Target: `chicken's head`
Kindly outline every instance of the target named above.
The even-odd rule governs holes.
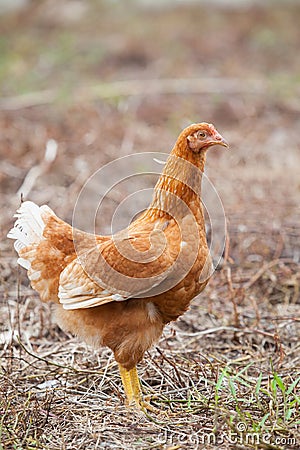
[[[204,123],[194,124],[185,129],[180,136],[185,140],[187,147],[195,153],[199,153],[200,151],[205,150],[214,145],[220,145],[226,147],[230,147],[226,141],[219,133],[212,124]]]

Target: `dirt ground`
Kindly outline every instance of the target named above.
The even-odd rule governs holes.
[[[300,2],[221,2],[134,2],[33,0],[24,3],[24,8],[0,15],[0,186],[1,190],[0,245],[0,449],[117,449],[300,448],[300,358],[299,271],[300,249],[299,169],[300,87]],[[230,143],[230,151],[215,147],[208,155],[206,172],[216,189],[224,207],[228,236],[226,250],[210,283],[184,316],[166,328],[160,342],[146,354],[139,371],[145,393],[154,395],[153,403],[166,413],[148,416],[127,411],[116,365],[108,349],[93,350],[72,336],[62,332],[55,323],[50,305],[40,303],[37,294],[30,289],[25,270],[17,267],[13,244],[6,237],[22,192],[25,199],[48,205],[63,219],[70,222],[81,187],[96,170],[120,157],[141,152],[169,152],[183,126],[200,121],[212,122]],[[111,214],[117,203],[128,194],[125,186],[108,199],[99,224],[100,232],[108,233]],[[45,148],[50,138],[57,143],[57,155],[53,161],[45,161]],[[81,219],[84,228],[86,215],[98,194],[96,189],[87,200]]]

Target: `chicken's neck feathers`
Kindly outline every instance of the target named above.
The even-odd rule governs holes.
[[[175,216],[178,220],[192,211],[193,215],[198,211],[202,212],[201,199],[201,188],[202,176],[204,169],[206,157],[206,151],[196,155],[192,152],[183,151],[179,146],[175,146],[170,155],[167,161],[163,171],[154,189],[154,193],[152,201],[147,211],[147,216],[153,218],[165,216]]]

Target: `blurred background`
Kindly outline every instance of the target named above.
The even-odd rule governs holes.
[[[83,182],[95,169],[117,157],[137,152],[152,151],[169,152],[180,130],[190,123],[201,121],[213,122],[231,144],[230,153],[215,148],[209,155],[207,174],[213,180],[224,204],[228,217],[243,216],[243,225],[254,217],[270,226],[280,230],[286,221],[296,222],[296,199],[299,194],[299,128],[300,60],[298,56],[300,41],[300,5],[298,1],[267,1],[263,3],[249,0],[181,1],[132,0],[127,2],[103,0],[86,1],[76,0],[0,0],[0,90],[0,178],[2,215],[1,226],[6,225],[6,211],[20,202],[20,190],[34,201],[48,203],[61,215],[70,220],[74,201]],[[58,146],[55,160],[39,169],[44,176],[34,176],[25,190],[23,183],[30,169],[43,163],[46,144],[49,139],[54,139]]]
[[[12,256],[11,244],[5,237],[12,220],[12,214],[22,198],[49,204],[61,218],[71,221],[73,209],[82,185],[95,170],[119,157],[140,152],[169,152],[182,128],[191,123],[202,121],[212,122],[230,143],[230,151],[215,147],[208,155],[207,174],[215,186],[223,203],[228,223],[230,261],[237,269],[255,271],[265,262],[287,257],[297,265],[299,261],[299,195],[300,57],[300,3],[296,1],[200,1],[160,1],[134,0],[126,2],[103,0],[86,1],[76,0],[0,0],[0,37],[0,117],[1,257],[10,261]],[[109,212],[126,195],[126,191],[116,194],[107,205],[99,232],[109,232]],[[91,202],[102,193],[100,183],[90,195]]]
[[[182,128],[194,122],[212,122],[230,143],[230,151],[216,147],[209,152],[206,170],[223,203],[228,225],[228,241],[227,256],[234,266],[238,284],[244,272],[255,273],[264,263],[276,261],[280,258],[288,259],[296,265],[287,267],[286,278],[293,277],[300,257],[299,234],[300,99],[300,3],[296,1],[270,1],[260,2],[248,0],[176,1],[50,0],[0,0],[0,138],[1,238],[0,249],[6,283],[13,251],[6,234],[21,197],[50,205],[60,217],[71,222],[74,205],[83,184],[98,169],[117,158],[140,152],[169,152]],[[126,186],[119,186],[102,210],[98,232],[110,232],[110,214],[128,193]],[[91,207],[104,191],[100,181],[86,197],[78,225],[84,226]],[[139,186],[153,186],[153,180],[148,179]],[[127,168],[121,165],[120,179]],[[209,207],[215,207],[213,198]]]
[[[237,215],[240,227],[265,227],[281,234],[286,227],[296,226],[296,207],[299,194],[299,131],[300,60],[298,56],[300,41],[300,3],[296,1],[269,1],[261,2],[248,0],[182,1],[133,0],[125,2],[109,0],[0,0],[0,90],[0,177],[2,218],[1,225],[6,233],[7,217],[18,203],[21,190],[25,197],[41,203],[47,202],[63,217],[70,220],[74,202],[83,183],[94,170],[117,157],[137,152],[156,151],[168,153],[181,129],[191,123],[201,121],[212,122],[231,144],[230,153],[214,148],[208,158],[207,173],[214,183],[222,199],[229,221],[234,228]],[[56,140],[57,152],[48,164],[43,158],[48,139]],[[37,166],[37,171],[28,175],[30,168]],[[267,235],[263,245],[269,245]]]
[[[182,128],[194,122],[212,122],[230,144],[230,151],[216,147],[208,152],[206,173],[216,188],[224,207],[228,228],[227,246],[219,271],[211,280],[204,294],[194,302],[189,312],[166,330],[158,353],[154,348],[143,362],[144,378],[161,387],[166,382],[165,371],[173,375],[175,394],[190,397],[188,380],[181,385],[176,382],[179,369],[181,378],[192,377],[196,386],[202,369],[206,367],[207,386],[213,386],[222,368],[237,356],[241,364],[254,364],[249,375],[255,384],[259,372],[264,370],[263,382],[268,379],[274,361],[287,378],[299,368],[300,216],[299,204],[300,184],[300,5],[300,1],[211,0],[177,1],[165,0],[0,0],[0,342],[8,379],[2,383],[7,393],[7,423],[14,422],[13,415],[26,411],[24,423],[15,435],[27,436],[28,422],[40,430],[40,423],[47,410],[48,434],[53,440],[49,448],[65,448],[65,442],[76,442],[68,448],[78,448],[79,436],[90,439],[90,447],[85,443],[80,448],[95,448],[96,436],[85,423],[75,431],[73,396],[61,397],[54,390],[48,405],[38,405],[21,393],[34,391],[37,384],[51,376],[48,365],[38,367],[33,352],[55,358],[66,367],[73,366],[75,357],[79,368],[107,367],[109,360],[105,349],[96,356],[83,350],[82,344],[64,335],[50,318],[50,308],[40,302],[29,286],[25,271],[16,269],[16,257],[12,243],[5,238],[21,196],[41,204],[46,203],[62,218],[71,222],[74,205],[83,184],[97,169],[119,157],[142,152],[169,152]],[[99,381],[97,373],[93,386],[85,379],[77,383],[86,391],[86,416],[79,411],[75,423],[92,414],[91,405],[95,405],[94,430],[103,430],[96,402],[112,406],[109,414],[117,414],[120,402],[116,391],[120,379],[101,381],[101,392],[97,388]],[[111,210],[127,195],[126,185],[110,196],[101,217],[100,232],[108,233]],[[86,208],[80,218],[83,229],[90,205],[103,191],[101,182],[86,197]],[[257,403],[249,416],[257,415],[257,423],[274,431],[274,416],[257,413]],[[128,422],[128,427],[140,440],[140,430],[132,428],[131,419],[109,416],[116,437],[115,423]],[[33,354],[24,354],[25,367],[21,355],[22,349],[13,337],[17,329]],[[186,433],[199,430],[199,417],[186,414]],[[129,448],[123,439],[133,440],[122,427],[112,448]],[[209,430],[215,426],[216,415],[209,407],[201,420]],[[66,377],[74,386],[73,371],[54,375],[63,383]],[[69,398],[69,423],[61,415],[62,407]],[[162,355],[170,350],[169,362],[176,356],[176,372]],[[192,360],[197,368],[185,370],[185,363]],[[201,342],[195,338],[186,345],[186,338],[195,332]],[[208,357],[202,357],[199,348],[214,361],[207,366]],[[288,419],[288,427],[292,427],[297,413]],[[204,392],[203,398],[213,398],[214,393]],[[12,439],[9,433],[6,449],[11,447]],[[225,427],[228,417],[224,415],[221,422]],[[149,178],[145,187],[153,185]]]

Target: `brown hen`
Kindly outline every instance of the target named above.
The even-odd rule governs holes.
[[[143,401],[136,366],[142,359],[145,352],[161,335],[164,325],[175,320],[187,310],[192,299],[204,289],[212,273],[212,265],[206,238],[204,217],[201,201],[201,180],[208,148],[217,144],[228,147],[227,143],[211,124],[200,123],[191,125],[180,134],[155,187],[152,201],[147,210],[124,230],[112,236],[97,236],[77,230],[57,217],[46,204],[40,207],[30,201],[23,202],[16,214],[17,219],[8,237],[16,240],[14,246],[19,255],[18,263],[26,269],[32,286],[39,294],[42,301],[51,301],[57,304],[56,315],[58,324],[65,330],[75,334],[94,346],[107,345],[113,352],[119,368],[128,404],[142,408],[148,405]]]

